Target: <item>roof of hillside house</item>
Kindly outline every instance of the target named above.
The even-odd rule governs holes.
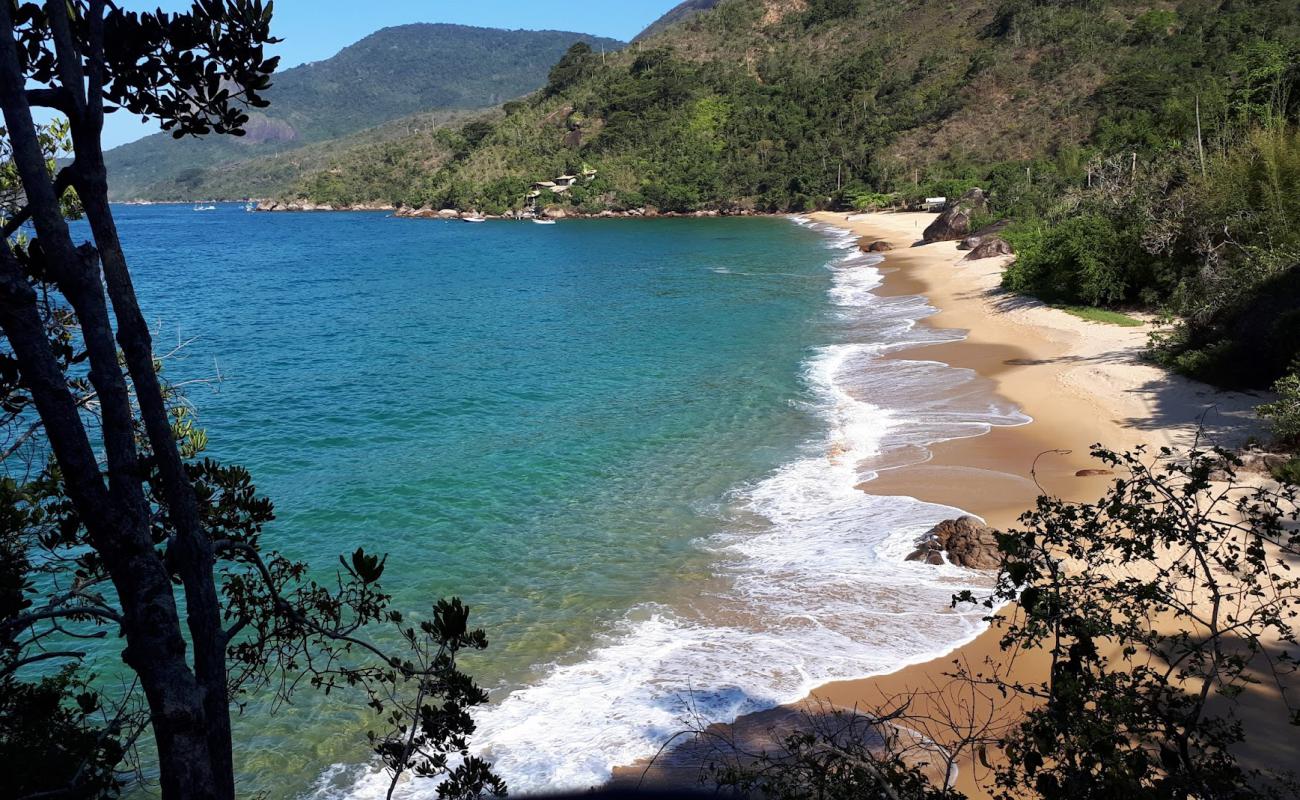
[[[536,188],[552,188],[556,186],[556,183],[552,181],[544,181],[540,182],[537,182],[532,185]]]

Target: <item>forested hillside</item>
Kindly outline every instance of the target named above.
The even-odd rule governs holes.
[[[976,0],[958,8],[932,2],[871,0],[727,0],[614,56],[574,49],[551,72],[549,85],[526,101],[507,104],[507,116],[439,176],[388,200],[466,206],[510,206],[523,197],[522,185],[589,163],[603,174],[596,191],[577,195],[591,207],[652,204],[664,209],[690,209],[734,203],[770,210],[794,210],[836,202],[867,190],[885,192],[948,179],[974,179],[998,166],[1045,159],[1082,164],[1093,154],[1137,151],[1142,162],[1174,152],[1195,135],[1194,107],[1199,100],[1204,128],[1219,132],[1262,98],[1244,99],[1243,92],[1263,91],[1261,70],[1300,39],[1300,7],[1286,0],[1196,0],[1154,8],[1151,3],[1008,0]]]
[[[193,199],[204,197],[241,197],[284,188],[284,180],[241,183],[248,175],[261,175],[261,169],[231,170],[230,164],[267,156],[281,156],[310,144],[337,139],[401,118],[430,112],[488,108],[536,89],[544,83],[548,69],[575,41],[587,42],[596,49],[617,50],[622,42],[561,31],[511,31],[440,24],[415,24],[383,29],[340,51],[335,57],[278,72],[267,95],[271,107],[253,114],[245,138],[174,139],[164,132],[115,149],[106,154],[116,198]],[[366,144],[392,139],[393,129],[380,129]],[[406,127],[421,127],[428,117],[409,120]],[[276,175],[284,175],[286,161],[281,157]]]

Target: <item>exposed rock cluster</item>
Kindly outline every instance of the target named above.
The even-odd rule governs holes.
[[[377,203],[368,203],[344,205],[318,204],[305,201],[261,200],[256,202],[255,210],[265,212],[340,211],[393,211],[395,206]]]
[[[971,248],[963,261],[971,261],[1014,254],[1012,247],[1007,241],[998,236],[991,236],[984,238]]]
[[[890,242],[882,240],[870,240],[865,237],[859,241],[859,247],[863,252],[874,253],[887,252],[894,249],[893,245]]]
[[[928,243],[932,242],[962,240],[972,233],[972,219],[976,214],[985,210],[987,206],[987,201],[983,190],[977,187],[971,189],[949,205],[923,232],[923,240]]]
[[[944,564],[946,552],[948,562],[971,569],[995,569],[1001,564],[995,530],[971,516],[964,516],[957,519],[941,522],[917,540],[917,550],[908,556],[907,560],[939,565]]]
[[[1002,231],[1006,229],[1009,224],[1009,220],[1000,220],[983,227],[961,240],[957,247],[958,250],[972,250],[979,246],[985,239],[1000,235]]]
[[[1267,452],[1256,447],[1250,447],[1235,454],[1242,464],[1233,466],[1233,470],[1238,477],[1249,474],[1272,475],[1274,471],[1283,467],[1291,461],[1292,457],[1287,454]],[[1229,481],[1228,471],[1225,466],[1214,470],[1210,475],[1211,480],[1224,481]]]

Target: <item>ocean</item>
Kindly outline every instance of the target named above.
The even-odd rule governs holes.
[[[927,444],[1028,421],[973,373],[898,352],[962,335],[917,324],[934,311],[922,297],[882,297],[880,257],[859,252],[853,237],[797,219],[573,220],[552,226],[397,219],[381,213],[246,213],[239,205],[206,212],[179,206],[120,206],[118,224],[168,378],[183,384],[210,437],[209,456],[247,466],[278,512],[263,541],[330,574],[338,555],[358,548],[390,554],[384,582],[397,607],[419,618],[439,596],[461,596],[492,646],[464,664],[493,695],[477,715],[476,745],[516,791],[591,787],[688,727],[796,700],[823,682],[884,672],[946,652],[981,630],[982,609],[951,607],[951,595],[984,579],[959,568],[905,562],[917,535],[959,511],[905,498],[880,498],[856,488],[879,470],[927,459]],[[356,698],[305,692],[268,716],[269,699],[255,697],[235,723],[240,792],[278,798],[382,798],[388,783],[369,757],[364,733],[375,724]],[[416,783],[403,796],[434,797],[433,785]]]

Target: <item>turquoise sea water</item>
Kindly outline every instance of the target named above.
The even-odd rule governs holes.
[[[440,595],[463,596],[493,646],[468,666],[493,693],[493,706],[481,713],[479,742],[516,789],[591,785],[681,728],[687,707],[717,720],[796,698],[821,681],[887,670],[945,649],[976,631],[979,613],[952,613],[946,599],[975,576],[901,562],[913,538],[952,510],[863,494],[853,486],[879,469],[925,457],[924,444],[1025,420],[997,403],[974,375],[936,363],[882,358],[889,351],[954,335],[915,326],[931,309],[919,298],[879,298],[877,262],[846,247],[850,239],[778,219],[569,221],[555,226],[403,220],[372,213],[250,214],[233,205],[200,214],[181,206],[119,208],[119,225],[160,352],[185,344],[165,367],[171,380],[222,379],[188,389],[218,458],[245,464],[279,512],[266,543],[325,568],[358,545],[390,555],[385,581],[399,608],[418,612]],[[271,716],[251,712],[237,722],[242,793],[286,797],[382,796],[385,785],[366,757],[366,714],[344,698],[312,698]]]

